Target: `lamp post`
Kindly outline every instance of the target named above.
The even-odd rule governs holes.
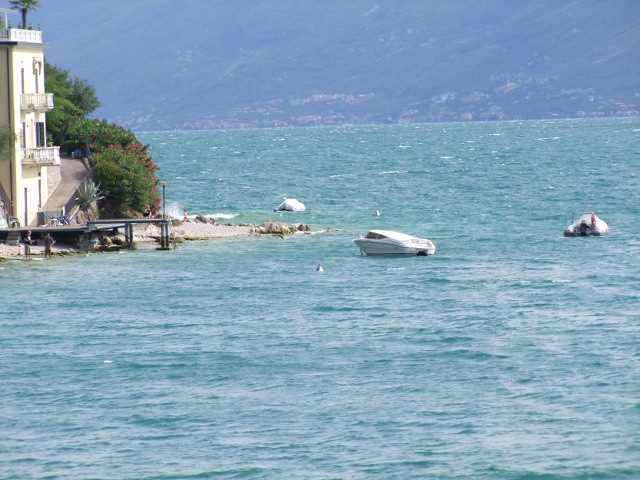
[[[166,219],[166,202],[165,193],[166,185],[166,181],[161,181],[160,183],[162,187],[162,220]]]

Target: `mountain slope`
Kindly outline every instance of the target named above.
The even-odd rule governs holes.
[[[105,10],[105,3],[98,0],[46,2],[34,17],[42,24],[49,47],[49,59],[94,83],[104,104],[99,114],[137,128],[211,127],[237,125],[267,125],[517,118],[561,116],[637,114],[640,109],[640,2],[633,0],[600,1],[512,0],[349,0],[236,0],[232,2],[221,0],[112,0]]]

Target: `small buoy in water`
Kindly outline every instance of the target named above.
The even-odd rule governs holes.
[[[375,216],[379,217],[381,214],[379,210],[376,210],[375,212]]]
[[[318,264],[316,268],[316,271],[319,272],[324,272],[324,267],[320,264]]]

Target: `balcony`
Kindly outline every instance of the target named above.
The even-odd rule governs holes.
[[[30,94],[21,94],[21,109],[24,111],[28,111],[45,112],[53,109],[54,107],[53,94],[47,93],[34,93]]]
[[[56,147],[47,147],[29,148],[23,149],[23,155],[22,164],[26,166],[47,166],[60,165],[60,152],[59,147],[55,146]]]
[[[41,44],[43,43],[42,36],[42,32],[39,30],[32,30],[13,28],[8,28],[4,29],[0,29],[0,41],[25,42],[30,43]]]

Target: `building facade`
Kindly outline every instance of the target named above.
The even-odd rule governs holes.
[[[22,226],[37,225],[39,214],[60,178],[60,148],[47,142],[46,112],[54,108],[53,95],[45,92],[44,49],[41,31],[12,28],[1,28],[0,33],[0,128],[10,131],[10,144],[4,153],[0,154],[0,198],[5,219],[16,220]]]

